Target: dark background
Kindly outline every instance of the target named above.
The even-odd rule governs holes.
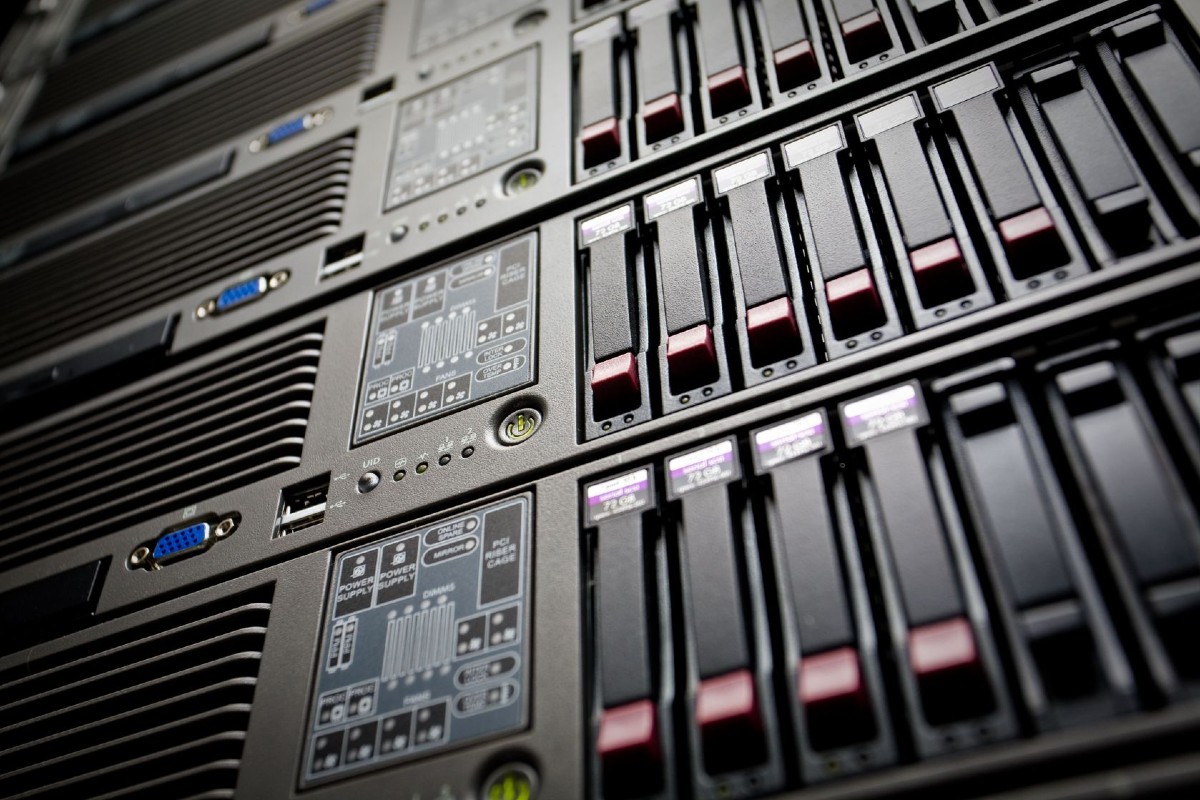
[[[20,0],[10,0],[7,2],[0,2],[0,43],[5,39],[14,21],[21,15],[25,3]]]

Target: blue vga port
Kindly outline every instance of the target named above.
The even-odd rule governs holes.
[[[216,297],[205,301],[198,306],[195,313],[198,319],[231,311],[261,298],[271,291],[285,284],[290,279],[290,273],[285,269],[269,275],[262,275],[246,279],[227,287]]]
[[[337,0],[310,0],[305,6],[302,11],[302,16],[309,16],[322,10],[334,4]]]
[[[249,142],[249,149],[253,154],[279,144],[323,124],[333,112],[331,108],[323,108],[318,110],[304,113],[280,123]]]
[[[305,114],[282,123],[269,130],[266,135],[266,145],[269,147],[291,138],[307,130],[312,127],[311,115]]]
[[[201,522],[176,530],[161,535],[155,543],[151,557],[160,563],[207,546],[212,536],[211,526],[206,522]]]
[[[160,569],[163,564],[206,551],[218,541],[227,537],[237,528],[239,516],[231,513],[218,521],[215,515],[203,520],[195,521],[184,527],[174,528],[161,534],[154,540],[138,546],[130,555],[129,566],[136,568]]]
[[[218,313],[224,312],[257,299],[265,295],[268,290],[268,279],[264,276],[259,276],[233,285],[223,290],[216,299],[215,308]]]

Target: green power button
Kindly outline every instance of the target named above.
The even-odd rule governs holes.
[[[522,443],[533,435],[538,429],[542,422],[542,414],[534,408],[525,408],[513,412],[507,415],[500,424],[497,431],[498,438],[504,445],[514,445]]]
[[[537,792],[537,776],[530,767],[520,764],[513,764],[502,768],[491,775],[485,784],[483,795],[486,800],[536,800]]]

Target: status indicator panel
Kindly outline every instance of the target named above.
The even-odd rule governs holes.
[[[535,344],[537,237],[532,232],[377,291],[364,359],[363,382],[354,437],[355,445],[400,430],[453,409],[524,385],[532,381]]]
[[[308,786],[330,777],[413,759],[469,741],[518,729],[525,724],[531,497],[522,495],[421,528],[407,531],[341,555],[336,562],[311,710],[311,723],[302,783]]]
[[[386,208],[390,209],[510,161],[535,149],[537,143],[538,81],[538,59],[536,50],[528,49],[402,103],[399,112],[391,172],[388,178]]]
[[[421,0],[418,12],[418,21],[414,31],[414,54],[418,55],[429,51],[481,29],[509,14],[534,4],[534,0]]]

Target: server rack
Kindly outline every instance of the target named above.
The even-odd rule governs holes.
[[[1196,385],[1200,121],[1198,13],[1190,2],[935,0],[279,1],[85,0],[29,4],[0,48],[0,499],[0,797],[227,797],[584,798],[1189,795],[1197,785],[1200,447]]]

